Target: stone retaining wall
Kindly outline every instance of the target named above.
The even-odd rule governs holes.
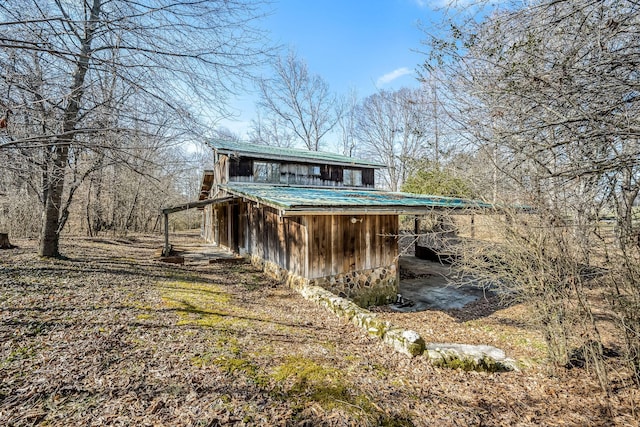
[[[476,345],[445,343],[433,343],[426,346],[425,350],[425,354],[435,366],[446,367],[456,369],[493,372],[500,371],[511,371],[518,370],[516,361],[506,357],[504,351],[495,347],[486,345]]]
[[[307,285],[303,285],[297,289],[304,298],[324,307],[363,330],[369,335],[380,339],[388,345],[392,347],[397,351],[413,357],[423,354],[425,347],[425,342],[416,332],[401,329],[394,326],[390,323],[379,319],[372,313],[358,306],[351,301],[340,297],[327,290],[317,286]]]
[[[311,279],[310,284],[324,288],[339,296],[351,299],[358,305],[365,308],[372,306],[388,304],[394,301],[398,292],[399,277],[397,264],[395,263],[389,266],[372,269],[357,271],[319,278]]]
[[[340,317],[344,318],[363,330],[369,335],[378,338],[398,352],[414,357],[421,356],[427,357],[435,366],[457,369],[492,372],[518,370],[516,362],[506,357],[505,353],[501,350],[492,346],[443,343],[427,345],[417,332],[396,327],[389,322],[378,319],[375,314],[368,311],[343,298],[339,297],[324,289],[316,286],[303,285],[298,290],[304,298],[325,307]]]
[[[380,339],[395,350],[412,357],[419,356],[427,357],[434,365],[448,368],[481,371],[506,371],[517,370],[517,366],[515,361],[506,357],[503,351],[494,347],[444,343],[426,345],[425,341],[417,332],[396,327],[389,322],[379,319],[374,314],[351,301],[345,298],[341,297],[322,287],[312,284],[316,279],[311,281],[293,274],[273,263],[265,261],[252,255],[251,263],[263,270],[266,274],[279,280],[300,293],[304,298],[324,307],[363,330],[369,335]]]

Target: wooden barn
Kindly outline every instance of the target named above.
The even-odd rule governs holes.
[[[388,192],[375,189],[375,171],[384,165],[330,153],[262,146],[238,142],[211,141],[214,152],[214,168],[204,173],[200,199],[209,202],[204,209],[203,238],[249,258],[267,272],[291,283],[309,283],[322,286],[340,295],[347,296],[362,306],[384,304],[395,297],[398,287],[398,242],[399,215],[420,215],[438,207],[466,207],[466,200]]]

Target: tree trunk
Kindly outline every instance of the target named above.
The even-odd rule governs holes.
[[[12,248],[12,246],[9,241],[8,233],[0,233],[0,249],[8,249]]]
[[[70,148],[74,138],[74,131],[78,122],[78,117],[83,94],[86,74],[89,68],[89,60],[91,53],[91,45],[94,33],[97,25],[102,4],[102,0],[93,0],[90,17],[85,26],[85,31],[73,76],[68,103],[65,109],[62,130],[62,136],[55,141],[51,148],[52,155],[44,184],[45,200],[43,215],[43,223],[40,242],[40,256],[47,257],[59,257],[59,236],[67,216],[66,207],[64,214],[66,218],[61,218],[62,197],[64,188],[64,176]]]
[[[42,228],[39,255],[45,257],[55,257],[59,256],[59,237],[61,229],[60,224],[60,211],[64,186],[64,175],[69,149],[68,145],[62,145],[55,148],[46,186],[45,191],[46,196],[42,222]]]
[[[96,181],[96,186],[94,198],[95,199],[94,216],[93,220],[90,226],[92,227],[93,235],[97,236],[99,232],[103,230],[104,227],[107,222],[104,218],[104,214],[102,204],[102,187],[103,169],[100,169]]]
[[[93,237],[94,233],[93,232],[91,210],[91,197],[93,182],[93,177],[91,177],[89,181],[88,187],[87,196],[85,207],[85,216],[87,228],[87,233],[89,237]]]

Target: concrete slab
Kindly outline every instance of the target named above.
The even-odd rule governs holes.
[[[455,278],[455,272],[450,266],[431,261],[421,260],[411,256],[401,257],[399,261],[401,274],[408,277],[400,280],[399,291],[403,298],[413,301],[413,305],[401,304],[392,304],[388,307],[395,311],[406,312],[412,312],[432,309],[441,310],[459,309],[487,295],[488,291],[473,285],[456,283]]]

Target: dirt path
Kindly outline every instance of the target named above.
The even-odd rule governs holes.
[[[65,239],[62,249],[69,259],[44,261],[35,256],[35,242],[16,240],[17,249],[0,251],[0,425],[84,426],[88,425],[187,426],[248,425],[384,425],[393,426],[460,425],[508,426],[513,425],[639,425],[632,412],[632,402],[639,403],[638,390],[621,389],[608,399],[583,370],[572,370],[550,377],[543,366],[514,373],[488,374],[437,369],[421,358],[412,359],[393,353],[378,341],[365,337],[359,330],[267,278],[245,263],[166,265],[152,260],[161,243],[158,237],[138,237],[134,239]],[[379,313],[400,326],[414,327],[429,340],[495,344],[532,364],[543,354],[536,334],[523,321],[525,308],[513,307],[469,320],[454,313],[425,312],[421,314]],[[176,239],[173,244],[189,244],[189,239]]]

